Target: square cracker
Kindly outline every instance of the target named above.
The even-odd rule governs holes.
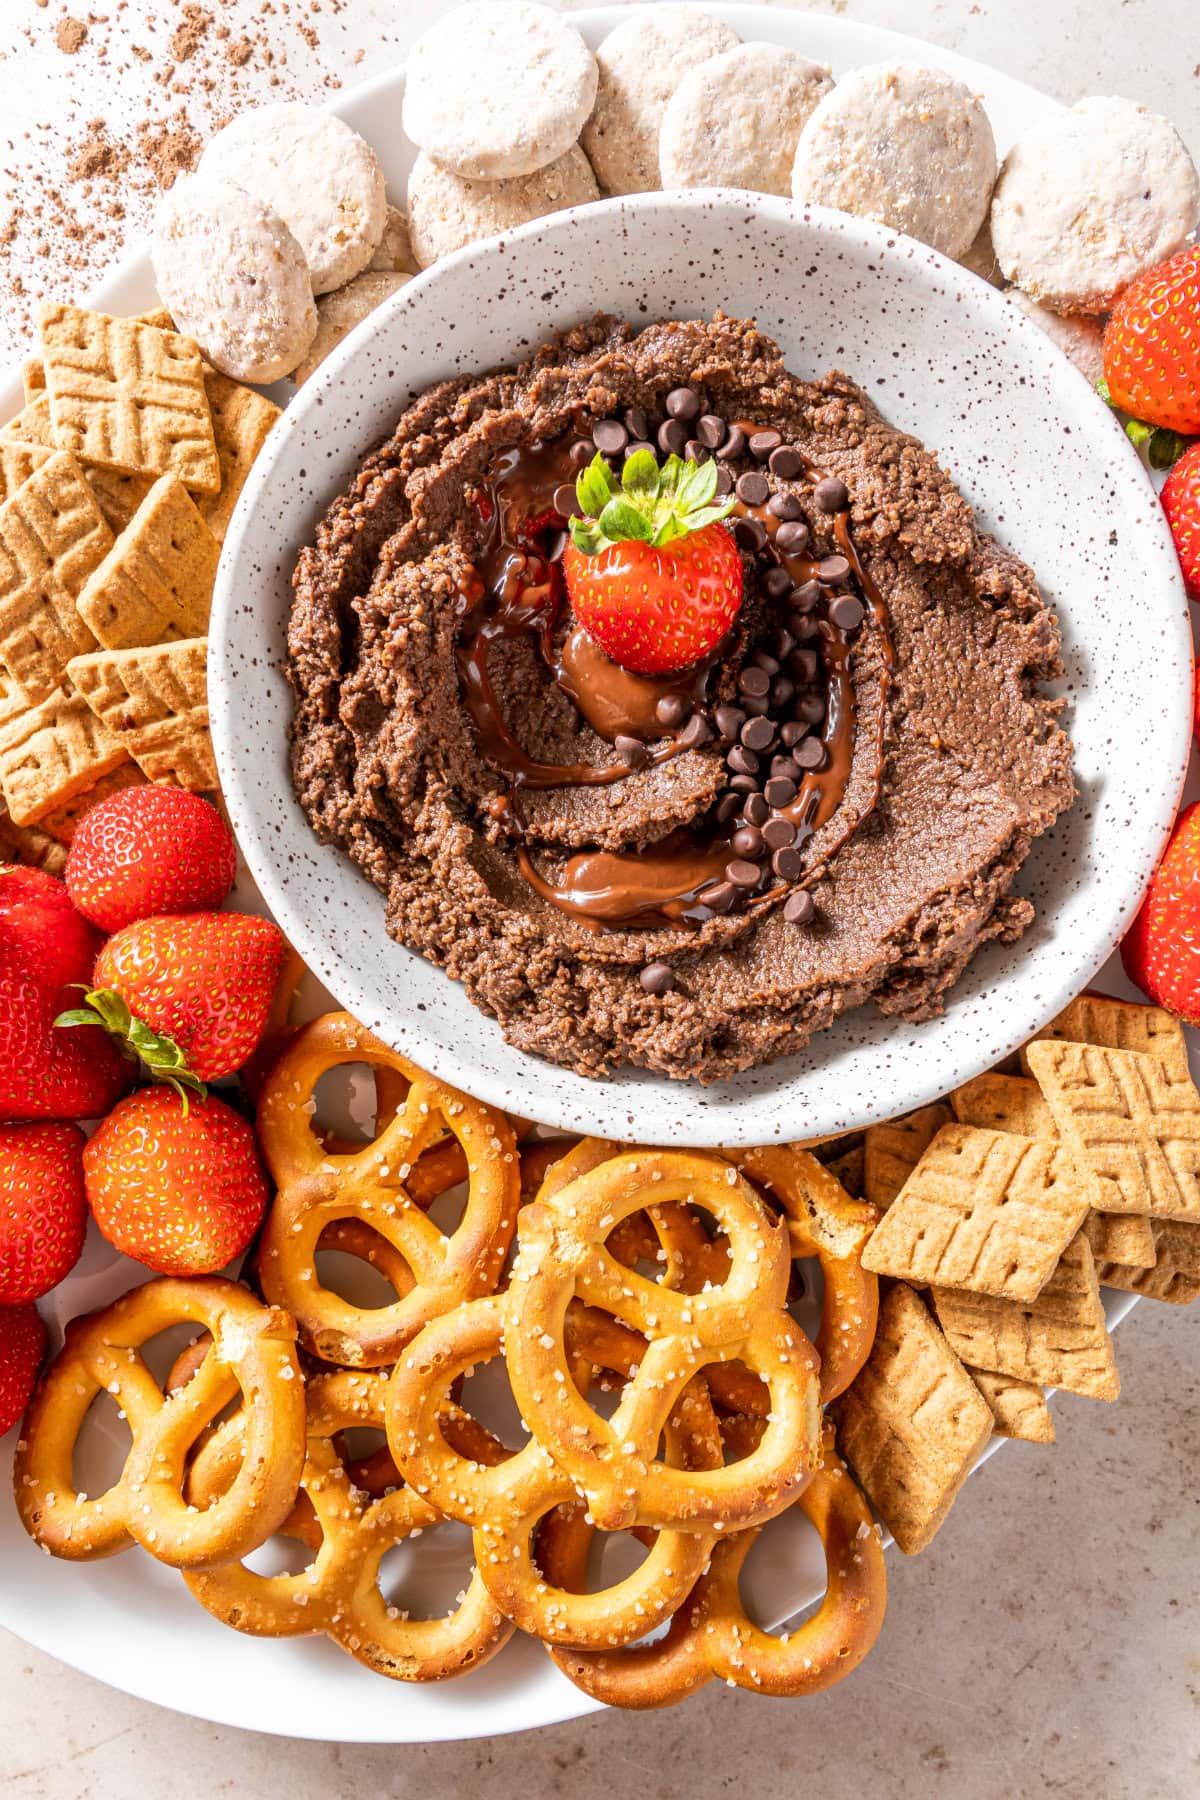
[[[79,615],[76,602],[87,579],[111,548],[114,539],[74,458],[56,452],[0,508],[0,657],[29,704],[37,704],[60,687],[69,658],[93,648],[96,640]]]
[[[129,474],[85,462],[82,466],[85,478],[96,499],[101,511],[113,532],[118,535],[128,526],[154,484],[154,477]]]
[[[42,444],[13,437],[0,437],[0,501],[7,499],[39,468],[55,453]]]
[[[1189,1304],[1200,1295],[1200,1224],[1154,1220],[1151,1226],[1156,1258],[1152,1267],[1147,1268],[1114,1262],[1102,1263],[1098,1260],[1098,1277],[1102,1284],[1173,1304]]]
[[[198,497],[197,503],[210,529],[218,541],[222,541],[235,505],[250,469],[282,410],[262,395],[207,367],[204,372],[204,384],[211,410],[215,442],[220,466],[221,482],[219,494]]]
[[[209,727],[206,685],[207,639],[203,637],[148,647],[99,652],[74,659],[69,668],[70,677],[89,705],[153,782],[172,783],[200,792],[218,785]]]
[[[62,689],[0,729],[0,786],[10,818],[18,826],[37,824],[128,760],[128,752],[113,733],[90,710],[78,694]]]
[[[969,1369],[969,1373],[993,1412],[995,1435],[1032,1442],[1053,1443],[1055,1439],[1053,1420],[1043,1389],[1037,1384],[988,1371]]]
[[[1116,1263],[1142,1268],[1153,1268],[1156,1256],[1152,1222],[1148,1217],[1132,1214],[1103,1213],[1094,1211],[1089,1214],[1084,1228],[1097,1265]]]
[[[77,601],[80,614],[102,647],[117,649],[206,635],[220,547],[183,485],[174,476],[164,476],[154,483],[130,523],[88,580]]]
[[[53,302],[42,307],[38,323],[56,445],[88,461],[132,474],[173,475],[198,492],[218,493],[221,479],[200,354],[194,340],[130,319],[123,319]]]
[[[48,394],[41,392],[28,399],[22,411],[0,428],[0,439],[17,439],[26,443],[36,443],[52,451],[57,448],[53,432]]]
[[[962,1124],[992,1130],[1009,1132],[1035,1139],[1056,1138],[1058,1134],[1052,1116],[1035,1080],[991,1072],[978,1076],[951,1093],[949,1100],[956,1119]]]
[[[1108,1332],[1094,1262],[1086,1237],[1081,1231],[1068,1247],[1036,1301],[1024,1303],[942,1288],[933,1289],[934,1307],[949,1344],[968,1366],[1102,1399],[1115,1400],[1121,1390],[1112,1343]]]
[[[38,395],[45,391],[45,374],[44,365],[39,357],[31,356],[25,359],[22,366],[22,381],[24,400],[28,403],[36,399]]]
[[[959,1288],[1014,1300],[1033,1300],[1041,1290],[1089,1211],[1089,1193],[1057,1143],[955,1124],[942,1127],[866,1245],[862,1260],[865,1269],[923,1284]]]
[[[1200,1221],[1200,1095],[1190,1080],[1175,1080],[1157,1056],[1084,1044],[1048,1040],[1028,1045],[1027,1055],[1067,1147],[1082,1170],[1092,1176],[1097,1210]]]
[[[68,849],[40,826],[21,827],[14,824],[4,810],[0,807],[0,862],[14,862],[24,866],[35,867],[55,876],[61,876],[65,869]]]
[[[902,1118],[867,1128],[864,1141],[863,1198],[884,1209],[891,1205],[927,1147],[942,1127],[951,1121],[952,1115],[949,1106],[937,1101]]]
[[[1026,1074],[1032,1074],[1028,1053],[1031,1044],[1051,1040],[1093,1044],[1104,1048],[1135,1051],[1157,1056],[1172,1081],[1190,1081],[1186,1043],[1180,1021],[1162,1009],[1085,991],[1074,1000],[1043,1030],[1021,1049],[1021,1062]]]
[[[916,1554],[931,1541],[994,1427],[991,1410],[914,1290],[899,1282],[883,1296],[872,1353],[847,1392],[832,1405],[840,1448],[903,1553]]]

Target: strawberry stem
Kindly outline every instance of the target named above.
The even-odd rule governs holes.
[[[577,478],[575,495],[586,516],[573,518],[570,527],[573,542],[578,550],[591,556],[620,542],[641,541],[659,548],[726,517],[733,509],[734,499],[716,503],[717,472],[716,462],[689,463],[672,453],[661,466],[649,447],[629,456],[619,479],[599,451]]]
[[[205,1085],[189,1067],[184,1050],[173,1038],[154,1031],[132,1013],[123,997],[113,989],[83,989],[83,1006],[59,1014],[54,1021],[55,1027],[100,1026],[129,1059],[140,1062],[153,1081],[169,1086],[178,1094],[187,1113],[189,1093],[203,1100],[208,1092]]]

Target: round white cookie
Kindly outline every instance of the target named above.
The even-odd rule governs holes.
[[[1103,375],[1103,327],[1097,318],[1087,314],[1070,316],[1057,313],[1038,303],[1019,288],[1014,287],[1006,291],[1007,300],[1049,336],[1094,388]]]
[[[530,175],[495,181],[469,181],[439,166],[422,153],[411,171],[408,193],[409,223],[413,252],[421,269],[467,244],[553,212],[599,198],[598,189],[588,160],[575,144],[557,162]]]
[[[664,112],[680,80],[695,66],[739,44],[736,32],[689,3],[639,6],[601,42],[596,54],[600,77],[595,106],[580,139],[602,187],[611,194],[651,191],[660,187],[659,142]]]
[[[1030,131],[1009,152],[993,200],[991,224],[998,260],[1007,277],[1040,302],[1060,312],[1102,312],[1135,277],[1178,250],[1200,222],[1200,181],[1188,151],[1170,121],[1133,102],[1115,97],[1090,97]]]
[[[240,115],[214,137],[205,148],[199,164],[199,173],[233,182],[272,207],[285,221],[307,257],[313,292],[319,294],[343,285],[366,267],[380,239],[386,215],[384,180],[378,160],[370,146],[344,122],[316,107],[290,102],[255,108]]]
[[[408,59],[402,121],[407,134],[434,162],[468,179],[497,179],[531,174],[560,159],[577,138],[596,98],[596,59],[578,31],[548,7],[529,0],[469,0],[449,11],[418,40]]]
[[[391,270],[367,270],[345,286],[322,297],[317,304],[318,322],[317,332],[309,351],[292,374],[297,385],[302,385],[345,336],[392,294],[412,279],[412,274]]]
[[[834,87],[829,71],[796,51],[763,43],[742,43],[694,67],[683,78],[663,112],[659,144],[660,173],[663,187],[726,186],[788,196],[796,145],[803,127],[821,99]]]
[[[792,194],[797,200],[815,202],[879,222],[917,238],[953,258],[961,257],[973,242],[985,217],[996,174],[996,154],[991,126],[978,98],[962,83],[940,70],[904,63],[882,63],[853,69],[819,104],[801,132],[792,173]]]
[[[407,216],[400,210],[389,204],[387,208],[383,233],[368,265],[368,270],[415,273],[417,267],[412,253]]]
[[[306,353],[317,332],[317,314],[305,255],[283,219],[268,205],[233,184],[202,175],[181,177],[159,200],[153,226],[152,260],[159,294],[181,332],[195,339],[208,361],[222,373],[243,382],[268,383],[289,372]]]

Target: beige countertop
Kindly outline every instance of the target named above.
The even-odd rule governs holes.
[[[831,1693],[788,1706],[716,1687],[666,1715],[598,1715],[531,1736],[394,1750],[275,1740],[194,1722],[112,1692],[0,1632],[0,1792],[14,1800],[206,1800],[217,1795],[356,1800],[365,1795],[493,1800],[493,1796],[647,1796],[651,1800],[709,1800],[747,1790],[762,1799],[1010,1800],[1043,1793],[1073,1800],[1189,1800],[1200,1791],[1200,1638],[1195,1591],[1200,1562],[1200,1364],[1196,1319],[1185,1310],[1142,1304],[1117,1335],[1124,1392],[1116,1406],[1057,1396],[1057,1447],[1010,1446],[971,1482],[933,1546],[917,1560],[889,1557],[890,1605],[881,1641],[858,1676]],[[89,193],[73,182],[68,210],[82,222],[80,267],[62,261],[34,212],[99,118],[144,120],[167,157],[182,133],[251,100],[322,93],[388,66],[440,7],[439,0],[230,0],[200,7],[97,0],[0,0],[0,133],[7,181],[0,205],[0,329],[5,357],[22,353],[22,295],[83,293],[88,256],[111,257],[148,216],[154,184],[96,178]],[[811,8],[930,37],[1063,96],[1123,92],[1168,113],[1200,156],[1200,30],[1194,0],[838,0]],[[55,31],[68,14],[88,26],[78,50],[59,49]],[[209,90],[194,79],[218,54],[221,61]],[[208,48],[181,55],[198,31]]]

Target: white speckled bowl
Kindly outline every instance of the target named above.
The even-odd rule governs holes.
[[[1189,751],[1192,656],[1186,603],[1166,527],[1146,475],[1108,411],[1048,339],[987,285],[914,241],[846,216],[777,199],[715,192],[620,198],[542,221],[444,260],[363,323],[300,392],[254,469],[222,558],[212,625],[211,695],[219,766],[237,836],[268,905],[302,955],[343,1004],[386,1041],[478,1096],[557,1126],[647,1141],[746,1144],[843,1131],[925,1102],[1006,1055],[1090,980],[1129,921],[1174,815]],[[718,308],[757,319],[802,376],[840,365],[858,379],[890,418],[936,449],[998,537],[1034,565],[1064,624],[1068,709],[1080,796],[1075,809],[1034,849],[1018,884],[1037,904],[1037,922],[1017,948],[987,947],[954,990],[943,1018],[913,1027],[863,1007],[817,1038],[807,1052],[709,1088],[636,1073],[594,1083],[506,1046],[498,1025],[475,1010],[456,983],[386,937],[381,897],[338,851],[317,844],[292,794],[286,754],[290,701],[281,663],[294,557],[323,511],[412,396],[442,377],[515,363],[558,328],[603,309],[632,320],[706,315]]]

